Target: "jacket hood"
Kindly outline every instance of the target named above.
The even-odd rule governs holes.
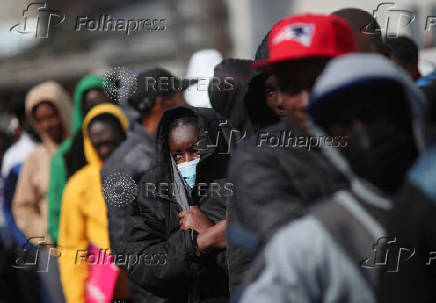
[[[240,131],[252,132],[256,127],[262,127],[273,124],[278,121],[271,109],[267,106],[266,102],[265,83],[267,75],[251,68],[252,60],[230,59],[225,59],[215,67],[214,79],[209,86],[209,96],[213,109],[229,120],[230,125]],[[220,84],[214,85],[215,81]]]
[[[51,140],[48,135],[37,128],[36,122],[33,118],[32,111],[34,107],[44,101],[50,101],[56,108],[60,116],[64,131],[63,139],[67,138],[71,133],[71,99],[66,91],[62,87],[61,85],[52,81],[41,83],[33,87],[28,93],[26,97],[25,107],[26,115],[33,127],[38,133],[45,145],[55,148],[57,144]]]
[[[250,68],[251,60],[229,59],[224,59],[221,63],[215,66],[214,73],[214,80],[209,83],[209,96],[211,104],[214,110],[229,119],[230,125],[239,130],[247,129],[247,124],[250,123],[246,109],[244,107],[244,99],[246,94],[247,94],[249,81],[254,77],[255,71]],[[219,85],[214,85],[216,81]]]
[[[166,182],[171,183],[173,179],[172,167],[168,141],[169,133],[169,128],[172,122],[183,117],[192,117],[198,119],[200,131],[200,162],[197,167],[197,181],[206,183],[219,177],[224,176],[227,168],[226,164],[229,158],[228,151],[228,143],[225,139],[228,134],[219,134],[223,130],[220,126],[220,122],[219,118],[213,110],[208,108],[199,108],[186,105],[176,107],[165,112],[159,124],[157,135],[157,145],[156,158],[153,167],[154,172],[159,182]]]
[[[75,134],[82,126],[84,117],[82,111],[83,100],[83,96],[85,92],[91,89],[103,89],[103,80],[101,77],[94,75],[87,75],[80,80],[76,87],[74,95],[74,105],[73,114],[72,129]]]
[[[345,55],[331,61],[319,77],[311,94],[308,111],[314,122],[318,123],[322,116],[326,105],[331,96],[345,89],[349,89],[362,84],[369,84],[381,81],[387,81],[399,84],[404,89],[406,101],[410,107],[413,132],[415,140],[418,150],[422,152],[425,148],[425,128],[424,128],[426,101],[425,97],[410,78],[401,69],[381,55],[369,54],[354,54],[350,55]]]
[[[85,117],[83,124],[84,145],[84,149],[86,160],[91,164],[97,164],[101,165],[102,163],[96,151],[93,147],[90,140],[88,132],[88,127],[90,122],[96,117],[103,114],[110,114],[119,120],[122,127],[125,132],[127,132],[129,125],[128,120],[121,108],[115,105],[111,104],[100,104],[92,108]]]

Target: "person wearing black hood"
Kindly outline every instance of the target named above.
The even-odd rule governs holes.
[[[138,187],[138,196],[133,205],[133,210],[127,220],[127,232],[123,249],[125,256],[139,256],[139,261],[125,266],[130,279],[148,291],[171,302],[225,302],[228,298],[228,282],[223,249],[226,245],[224,235],[226,212],[226,197],[232,194],[231,184],[225,183],[226,169],[229,158],[227,152],[227,142],[222,140],[216,142],[220,131],[218,118],[215,112],[210,109],[181,106],[166,111],[160,122],[157,134],[157,144],[156,157],[152,167],[143,177]],[[140,258],[144,257],[145,267]]]
[[[161,68],[148,68],[140,73],[137,77],[138,87],[134,94],[128,99],[128,103],[140,114],[140,118],[134,123],[126,139],[105,162],[101,172],[101,178],[103,186],[103,191],[108,212],[109,232],[111,251],[116,254],[122,251],[123,239],[125,232],[126,217],[131,209],[130,201],[133,197],[132,193],[127,189],[117,194],[117,187],[127,183],[132,184],[138,183],[143,174],[148,170],[152,162],[156,148],[155,135],[161,118],[165,111],[178,105],[184,104],[183,90],[187,88],[188,84],[177,78],[168,71]],[[129,283],[129,288],[136,302],[163,302],[163,300],[144,291],[133,283]],[[174,85],[169,85],[165,87],[156,85],[152,87],[147,85],[153,81],[155,83],[161,78],[175,81]]]
[[[246,138],[261,128],[271,125],[278,122],[280,117],[270,108],[266,102],[267,96],[265,85],[267,75],[251,68],[252,60],[247,60],[227,58],[223,60],[220,64],[216,65],[214,71],[214,78],[210,81],[209,88],[209,97],[213,109],[227,119],[230,126],[240,132],[241,136]]]

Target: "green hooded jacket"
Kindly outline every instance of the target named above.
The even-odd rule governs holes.
[[[85,92],[91,89],[103,89],[103,79],[95,75],[87,75],[79,81],[76,87],[74,95],[74,103],[72,123],[73,136],[68,138],[61,145],[51,161],[50,170],[50,175],[48,193],[48,220],[47,224],[48,228],[48,233],[51,239],[55,243],[57,243],[58,237],[61,207],[62,195],[67,182],[67,170],[64,158],[64,155],[71,149],[72,139],[75,134],[82,131],[83,118],[82,107],[82,99]]]

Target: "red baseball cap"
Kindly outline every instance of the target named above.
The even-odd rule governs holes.
[[[277,62],[315,57],[332,57],[356,51],[356,48],[352,30],[346,20],[334,15],[322,15],[306,14],[304,15],[296,15],[283,19],[274,25],[269,35],[268,43],[269,51],[269,58],[256,61],[252,65],[253,68],[263,67]]]

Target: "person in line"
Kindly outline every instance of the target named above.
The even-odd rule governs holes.
[[[209,83],[208,93],[211,104],[214,110],[226,119],[229,126],[238,131],[241,138],[247,138],[258,129],[271,125],[278,122],[280,117],[267,105],[265,87],[266,75],[252,69],[251,66],[252,61],[239,59],[228,58],[223,60],[220,64],[216,65],[214,71],[214,76]],[[235,141],[236,138],[229,138]],[[249,104],[246,100],[250,100]]]
[[[71,105],[70,98],[67,93],[57,82],[44,82],[32,88],[27,94],[25,106],[26,114],[29,121],[42,140],[42,144],[38,145],[27,158],[20,172],[12,204],[12,210],[16,224],[30,242],[37,246],[51,244],[47,230],[47,192],[49,180],[49,170],[50,162],[60,143],[70,135],[70,121]],[[59,275],[56,261],[54,256],[49,256],[47,250],[42,248],[38,259],[41,269],[48,268],[47,272],[40,272],[41,278],[48,292],[49,301],[63,302],[62,292],[59,281]]]
[[[50,166],[50,181],[48,191],[48,231],[52,241],[57,244],[58,238],[62,196],[64,188],[68,180],[75,172],[83,167],[87,164],[84,153],[82,127],[83,119],[92,107],[99,104],[112,102],[108,96],[103,92],[103,81],[101,77],[94,75],[87,75],[80,80],[76,87],[74,97],[74,106],[72,120],[72,124],[73,136],[64,141],[57,152],[53,157]]]
[[[388,57],[390,56],[389,49],[384,46],[380,27],[376,19],[368,12],[358,8],[345,8],[332,12],[331,15],[340,17],[346,20],[352,29],[357,52],[362,53],[373,53],[382,54]]]
[[[131,128],[133,130],[127,133],[127,138],[106,160],[101,171],[101,177],[106,205],[108,212],[110,246],[113,254],[119,254],[124,241],[126,219],[131,210],[133,195],[127,191],[123,194],[119,195],[114,194],[115,188],[114,184],[125,182],[134,182],[138,184],[142,175],[150,168],[156,147],[155,137],[160,120],[166,110],[185,103],[182,92],[188,87],[188,82],[178,79],[167,70],[160,68],[150,68],[137,76],[138,87],[134,95],[128,99],[129,104],[141,115]],[[135,302],[161,302],[162,299],[154,297],[133,283],[128,283]],[[175,83],[166,87],[156,85],[155,89],[146,86],[153,79],[156,84],[159,78],[174,79]]]
[[[138,196],[127,222],[127,231],[124,255],[146,256],[155,266],[144,266],[145,259],[141,263],[133,264],[126,268],[130,279],[148,291],[171,302],[226,302],[228,298],[228,283],[225,260],[225,247],[226,207],[227,199],[232,193],[232,185],[225,182],[227,163],[229,159],[226,140],[216,140],[220,132],[219,121],[215,112],[210,109],[179,106],[165,112],[160,122],[157,134],[157,143],[156,158],[152,167],[143,177],[138,187]]]
[[[335,16],[313,15],[293,15],[275,24],[269,35],[269,57],[255,61],[256,67],[260,65],[271,69],[270,73],[276,76],[279,86],[278,97],[287,113],[288,119],[258,132],[254,137],[241,144],[233,156],[229,170],[229,179],[234,185],[235,193],[228,208],[228,228],[227,233],[230,288],[233,297],[238,298],[238,287],[242,284],[245,274],[252,264],[255,255],[260,251],[265,239],[269,239],[276,229],[290,220],[301,216],[307,207],[313,204],[316,200],[329,195],[337,188],[347,186],[346,180],[320,154],[315,146],[310,150],[305,145],[279,144],[270,138],[282,138],[284,133],[295,141],[307,142],[310,134],[307,133],[305,110],[308,96],[316,79],[331,58],[355,51],[355,46],[352,30],[345,20]],[[286,34],[289,32],[302,33],[301,35]]]
[[[242,302],[376,302],[377,286],[381,273],[389,268],[378,266],[380,254],[374,254],[374,246],[382,246],[387,236],[387,221],[394,205],[393,199],[402,187],[407,172],[419,154],[425,149],[424,124],[425,98],[406,74],[383,56],[355,54],[338,58],[329,63],[316,82],[307,110],[314,124],[308,123],[312,133],[330,136],[348,136],[347,147],[339,149],[326,145],[321,147],[329,161],[348,178],[351,188],[340,190],[314,207],[302,218],[292,222],[276,233],[264,252],[265,266],[261,274],[242,294]]]
[[[62,284],[66,302],[76,303],[87,302],[112,302],[112,299],[129,299],[126,280],[114,264],[110,255],[107,213],[100,178],[100,170],[104,162],[125,138],[128,127],[128,120],[119,107],[112,104],[101,104],[92,108],[85,117],[83,124],[84,147],[87,164],[70,178],[63,194],[59,233],[59,246],[63,249],[63,254],[59,259],[59,263]],[[88,255],[95,255],[94,260],[89,259]]]
[[[26,236],[20,231],[15,222],[12,212],[11,207],[19,175],[21,167],[28,156],[37,146],[36,139],[31,132],[31,126],[26,118],[25,109],[25,103],[24,99],[15,99],[12,104],[11,112],[18,123],[15,132],[18,140],[6,151],[2,165],[3,189],[3,202],[2,209],[5,222],[5,228],[3,237],[5,252],[8,256],[5,259],[5,271],[2,279],[5,281],[5,295],[10,295],[9,300],[23,302],[42,302],[40,280],[38,274],[34,271],[11,271],[10,266],[22,252],[22,247],[27,241]],[[20,292],[19,289],[26,288],[26,292]]]
[[[417,44],[411,38],[404,36],[399,36],[399,37],[387,39],[385,46],[389,49],[390,55],[390,59],[397,64],[403,68],[410,76],[414,81],[416,81],[421,78],[421,74],[419,70],[419,50]]]
[[[24,100],[16,100],[12,105],[12,111],[18,124],[17,128],[18,140],[6,151],[2,165],[3,191],[3,205],[2,205],[4,217],[9,229],[9,232],[13,240],[20,245],[26,244],[26,238],[23,234],[17,227],[12,213],[11,206],[17,183],[20,170],[24,162],[37,145],[36,139],[31,132],[31,127],[26,117]]]

